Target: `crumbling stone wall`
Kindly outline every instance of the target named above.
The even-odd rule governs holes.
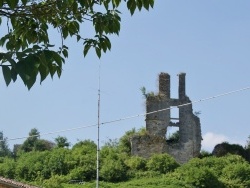
[[[155,153],[167,153],[174,157],[179,163],[185,163],[190,159],[194,157],[198,156],[201,148],[201,141],[202,139],[201,134],[200,121],[198,117],[193,114],[192,104],[184,105],[190,103],[190,99],[186,96],[185,89],[185,73],[179,73],[179,98],[175,99],[170,97],[170,75],[166,73],[161,73],[159,76],[159,91],[158,95],[151,95],[147,97],[146,106],[147,115],[146,116],[146,126],[147,134],[142,136],[135,135],[131,139],[131,154],[148,158]],[[172,126],[179,127],[179,134],[180,138],[178,142],[167,142],[166,138],[167,128]],[[172,107],[177,107],[178,105],[179,111],[179,122],[172,122],[171,117],[170,110],[161,110],[164,109],[168,109]],[[153,112],[155,111],[159,111],[154,113],[148,113],[149,112]]]

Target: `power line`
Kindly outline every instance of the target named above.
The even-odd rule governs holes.
[[[126,120],[135,118],[146,115],[164,111],[174,109],[172,108],[177,108],[185,106],[202,102],[206,101],[211,100],[229,95],[236,93],[245,91],[250,89],[250,85],[249,87],[247,87],[220,94],[202,99],[196,100],[192,102],[187,103],[172,107],[162,109],[150,112],[134,115],[121,118],[104,122],[100,123],[100,125],[104,125],[113,123]],[[49,135],[56,134],[64,132],[68,132],[81,129],[97,126],[98,126],[98,122],[97,124],[91,124],[83,126],[61,130],[46,133],[38,135],[29,136],[19,137],[7,139],[4,140],[6,141],[11,141],[16,140],[25,139],[30,137],[43,136]],[[5,141],[3,140],[1,140],[0,141]]]

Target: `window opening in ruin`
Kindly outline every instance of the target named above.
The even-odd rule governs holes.
[[[169,126],[167,129],[167,133],[166,138],[167,142],[175,143],[179,141],[180,137],[179,132],[179,127],[175,127]]]
[[[170,112],[170,123],[167,129],[166,138],[167,141],[170,142],[178,142],[179,140],[179,108],[175,107],[171,107]]]
[[[178,123],[179,121],[179,108],[175,107],[171,107],[170,112],[170,121],[173,123]]]

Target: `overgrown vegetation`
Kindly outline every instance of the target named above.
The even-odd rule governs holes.
[[[239,149],[238,146],[227,144],[230,149],[218,157],[214,156],[210,153],[202,151],[200,158],[195,158],[183,165],[178,164],[172,157],[167,154],[156,154],[147,159],[140,157],[130,155],[130,151],[129,140],[132,135],[137,135],[146,134],[145,129],[137,130],[133,129],[125,133],[125,135],[118,140],[109,140],[101,147],[100,156],[100,186],[106,188],[120,187],[125,188],[144,187],[148,188],[159,187],[181,188],[204,187],[210,187],[223,188],[232,187],[236,188],[250,187],[250,164],[243,156],[229,154],[233,148]],[[9,155],[7,151],[5,156],[0,156],[0,176],[13,179],[47,188],[72,188],[83,187],[95,187],[96,171],[96,144],[90,140],[79,141],[70,148],[66,138],[60,137],[55,139],[56,144],[45,140],[45,143],[53,143],[52,146],[45,148],[43,144],[37,144],[44,140],[39,138],[39,133],[37,129],[32,129],[29,134],[31,137],[27,138],[19,147],[16,155]],[[248,144],[244,149],[246,152],[249,148]],[[5,149],[7,145],[5,138]]]

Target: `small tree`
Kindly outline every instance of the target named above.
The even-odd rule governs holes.
[[[67,147],[71,146],[70,145],[70,144],[67,139],[66,137],[58,136],[59,137],[55,138],[55,142],[57,147],[61,148],[62,146],[62,148]]]
[[[29,132],[29,136],[24,142],[18,149],[18,151],[20,147],[20,150],[25,152],[36,151],[41,151],[50,150],[54,147],[54,143],[47,140],[41,139],[40,138],[40,134],[38,130],[39,129],[34,128]]]
[[[2,157],[11,156],[11,152],[8,146],[7,139],[8,138],[4,138],[3,133],[4,132],[0,132],[0,157]]]

